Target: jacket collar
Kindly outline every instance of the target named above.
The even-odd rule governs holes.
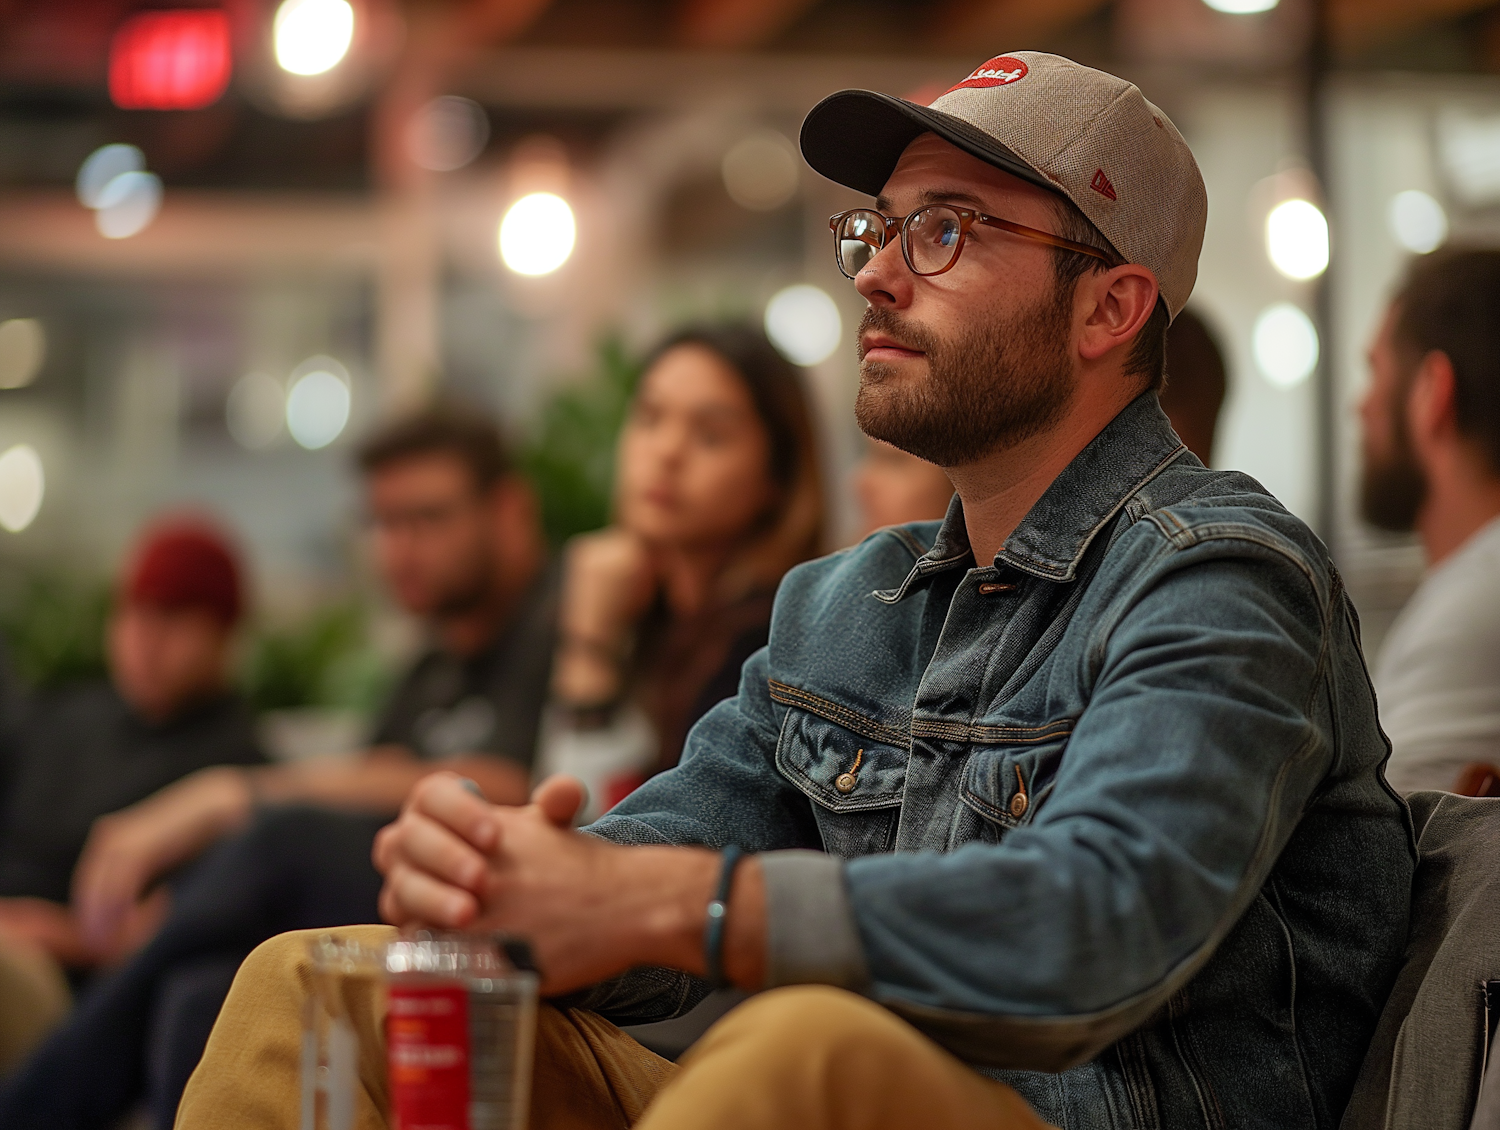
[[[995,561],[1051,581],[1071,581],[1084,554],[1096,535],[1111,521],[1126,501],[1186,450],[1161,408],[1155,391],[1148,391],[1131,402],[1089,443],[1057,477],[1007,539]]]
[[[1051,581],[1073,581],[1080,562],[1096,535],[1113,519],[1125,502],[1185,450],[1159,405],[1156,393],[1147,391],[1130,403],[1084,448],[1056,478],[1008,538],[994,562],[997,567],[1008,567]],[[968,560],[970,551],[961,502],[955,495],[931,548],[921,555],[899,588],[875,594],[891,603],[900,600],[919,579]]]

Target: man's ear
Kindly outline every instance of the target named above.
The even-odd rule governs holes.
[[[1078,346],[1080,356],[1086,361],[1096,361],[1118,348],[1129,345],[1151,317],[1159,295],[1159,288],[1154,275],[1149,269],[1137,264],[1123,264],[1107,271],[1083,276],[1078,286],[1078,300],[1082,306],[1083,324]]]
[[[1407,393],[1405,407],[1408,430],[1414,449],[1425,459],[1435,447],[1451,440],[1457,434],[1456,403],[1456,378],[1450,358],[1441,350],[1433,350],[1423,358],[1413,376]]]

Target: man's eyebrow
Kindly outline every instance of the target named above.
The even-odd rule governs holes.
[[[976,210],[982,210],[985,206],[985,202],[973,194],[957,188],[938,188],[923,190],[917,197],[923,206],[938,203],[955,204],[970,207]],[[876,197],[874,204],[876,210],[884,214],[889,214],[891,200],[883,194]]]
[[[967,205],[977,209],[984,208],[984,201],[973,194],[956,188],[925,189],[918,198],[925,204],[942,203],[954,203]]]

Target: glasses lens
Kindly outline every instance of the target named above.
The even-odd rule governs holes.
[[[904,230],[907,253],[914,270],[921,275],[940,272],[949,266],[957,255],[962,231],[960,218],[956,211],[946,206],[935,206],[920,210],[912,215]]]
[[[885,226],[883,218],[873,211],[859,210],[846,215],[841,222],[835,235],[838,263],[842,272],[851,279],[863,269],[880,249],[884,242]]]

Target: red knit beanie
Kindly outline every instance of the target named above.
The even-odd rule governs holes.
[[[154,522],[142,535],[124,579],[121,591],[125,602],[169,609],[194,608],[209,611],[227,626],[233,626],[241,616],[242,606],[239,572],[235,554],[226,537],[202,519],[180,517]]]

